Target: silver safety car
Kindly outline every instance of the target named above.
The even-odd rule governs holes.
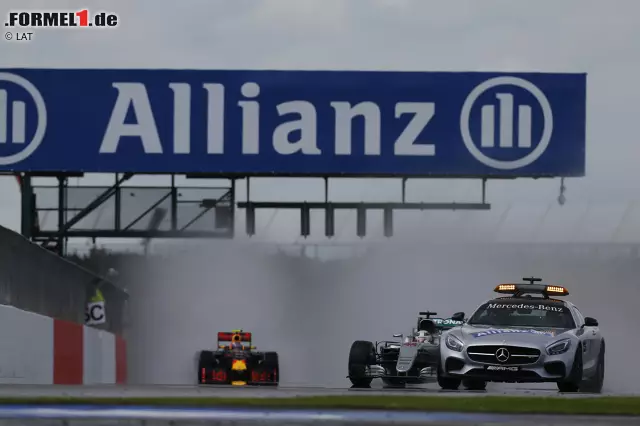
[[[439,366],[437,370],[437,381],[442,389],[457,390],[461,384],[468,389],[484,390],[487,382],[555,382],[560,392],[601,392],[603,386],[605,361],[605,342],[596,319],[584,316],[573,303],[556,298],[570,294],[565,287],[541,284],[541,278],[525,278],[526,283],[498,285],[493,291],[509,296],[495,298],[484,303],[461,325],[443,332]]]
[[[403,387],[407,384],[415,384],[434,383],[436,379],[436,370],[439,358],[440,337],[443,330],[462,324],[464,313],[458,313],[459,319],[452,318],[446,319],[432,317],[436,312],[420,312],[418,317],[417,324],[408,335],[394,333],[393,337],[400,340],[392,341],[371,342],[359,340],[354,342],[350,349],[348,364],[348,376],[354,388],[363,387],[369,387],[373,379],[381,378],[385,387]]]

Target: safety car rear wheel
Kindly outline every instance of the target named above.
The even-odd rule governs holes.
[[[355,341],[350,348],[348,363],[348,372],[350,381],[354,387],[370,387],[373,378],[366,376],[367,367],[375,363],[376,357],[375,347],[373,343],[369,341]]]
[[[602,342],[595,374],[580,388],[585,392],[594,393],[601,393],[602,391],[604,381],[605,359],[605,349],[604,342]]]

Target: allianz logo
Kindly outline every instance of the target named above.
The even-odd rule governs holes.
[[[123,144],[140,143],[145,154],[171,153],[178,155],[193,153],[194,126],[205,140],[195,140],[198,147],[204,143],[206,154],[221,155],[230,150],[224,133],[239,135],[241,155],[249,156],[272,152],[284,156],[295,154],[307,156],[352,156],[356,149],[366,156],[435,157],[438,140],[424,140],[420,137],[439,115],[436,102],[396,102],[382,106],[372,101],[351,102],[330,100],[322,106],[305,100],[291,100],[275,104],[259,97],[262,89],[257,82],[244,82],[238,93],[231,93],[225,85],[213,82],[204,82],[196,86],[183,82],[171,82],[164,88],[154,88],[153,98],[172,105],[171,120],[161,125],[172,128],[172,132],[160,132],[158,127],[159,105],[152,102],[146,85],[142,82],[114,82],[110,85],[118,93],[108,116],[95,121],[106,123],[98,149],[100,154],[115,154]],[[472,156],[490,167],[501,169],[513,169],[531,164],[545,151],[549,143],[553,126],[552,110],[546,97],[533,83],[514,77],[497,77],[481,83],[472,90],[463,102],[457,120],[446,114],[447,138],[456,135]],[[47,124],[46,103],[38,89],[26,79],[12,73],[0,73],[0,83],[21,86],[33,98],[38,114],[36,136],[28,144],[24,135],[25,107],[23,103],[12,101],[14,143],[28,146],[24,153],[0,162],[6,164],[22,160],[33,152],[43,139]],[[519,104],[512,94],[499,87],[517,87],[534,95],[542,112],[540,141],[533,141],[532,105]],[[0,144],[8,141],[7,129],[9,93],[4,87],[0,91],[0,124]],[[487,156],[487,149],[517,150],[519,159],[500,160]],[[352,135],[356,118],[363,123],[363,135],[357,147]],[[476,105],[485,91],[494,91],[494,104]],[[477,105],[479,129],[471,133],[472,111]],[[321,149],[318,142],[320,137],[333,141],[332,147]],[[383,136],[392,140],[390,152],[383,151]],[[128,123],[127,118],[130,113],[136,117],[136,122]],[[227,131],[232,125],[234,132]]]
[[[512,334],[510,333],[519,334],[530,334],[550,336],[554,336],[554,333],[551,332],[541,331],[530,329],[490,329],[482,332],[470,333],[474,337],[481,337],[500,334]]]

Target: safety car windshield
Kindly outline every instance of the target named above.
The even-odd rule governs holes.
[[[575,327],[575,323],[569,309],[560,303],[536,302],[493,301],[484,304],[477,310],[469,320],[467,324],[474,325],[478,325],[510,327],[510,326],[519,327],[561,328],[570,329]]]

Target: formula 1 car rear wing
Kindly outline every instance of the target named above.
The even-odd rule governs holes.
[[[244,332],[241,330],[233,330],[230,332],[218,332],[218,345],[222,342],[240,342],[245,343],[245,342],[250,344],[252,340],[252,333],[248,332]]]
[[[425,311],[427,312],[420,312],[418,320],[418,330],[425,330],[430,333],[447,329],[455,327],[464,324],[464,321],[455,320],[451,318],[445,319],[443,318],[431,317],[438,314],[435,312]]]
[[[465,323],[462,321],[458,321],[451,319],[435,318],[431,318],[431,319],[434,323],[438,329],[449,329],[458,326],[462,325]]]

